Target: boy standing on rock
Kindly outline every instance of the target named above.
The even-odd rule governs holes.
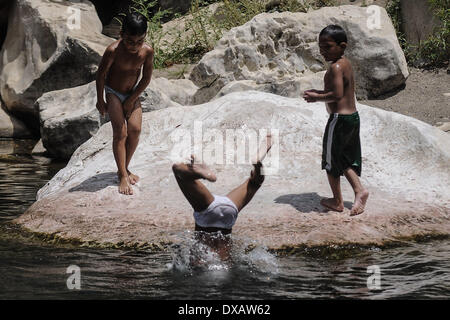
[[[357,215],[363,213],[370,192],[362,186],[359,177],[361,173],[361,150],[359,133],[360,123],[359,115],[356,109],[354,76],[351,64],[343,55],[347,46],[347,37],[345,32],[340,26],[330,25],[322,30],[319,36],[320,54],[331,64],[324,78],[324,91],[310,90],[304,92],[304,99],[308,102],[325,102],[330,113],[324,136],[322,158],[322,168],[327,171],[328,180],[333,194],[333,198],[322,199],[321,205],[331,210],[341,212],[345,209],[340,186],[340,176],[344,174],[355,192],[355,200],[350,215]]]
[[[139,182],[139,177],[128,170],[128,166],[138,144],[142,121],[142,111],[141,104],[138,98],[150,83],[153,67],[153,60],[154,52],[152,48],[144,43],[147,30],[147,22],[145,17],[138,13],[130,13],[125,18],[122,25],[121,38],[107,47],[99,66],[96,79],[97,97],[97,108],[102,115],[109,114],[113,130],[113,151],[118,170],[119,184],[119,193],[127,195],[134,194],[131,186]],[[106,103],[104,99],[103,90],[106,95]],[[138,81],[142,70],[142,79]]]

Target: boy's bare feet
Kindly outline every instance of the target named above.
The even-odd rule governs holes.
[[[216,182],[217,178],[215,174],[209,167],[202,163],[195,163],[195,156],[191,154],[191,162],[188,166],[193,172],[197,174],[202,178],[212,182]]]
[[[131,195],[133,194],[133,190],[129,182],[129,180],[128,176],[121,176],[119,179],[119,193],[127,195]]]
[[[320,204],[326,208],[332,211],[343,212],[344,210],[344,204],[339,202],[333,198],[325,198],[321,200]]]
[[[262,142],[258,149],[257,158],[253,160],[253,164],[257,164],[258,162],[262,162],[267,154],[270,150],[272,146],[273,143],[271,134],[267,134],[266,138],[267,142],[266,143]]]
[[[363,190],[355,195],[355,201],[353,206],[351,210],[350,216],[353,216],[361,214],[364,212],[365,207],[369,194],[370,193],[366,190]]]
[[[132,173],[127,169],[127,173],[128,175],[129,181],[132,185],[136,184],[140,180],[139,176],[136,175]],[[119,171],[117,171],[117,175],[120,181],[120,175]]]
[[[273,143],[271,138],[272,138],[270,134],[268,134],[267,137],[267,141],[265,147],[267,148],[264,148],[264,144],[262,144],[259,148],[257,158],[255,161],[256,163],[253,164],[254,168],[251,172],[251,176],[250,181],[255,184],[260,185],[264,182],[264,177],[261,173],[262,162],[265,157],[271,148]]]
[[[139,176],[136,175],[132,173],[128,170],[127,171],[129,178],[130,182],[132,185],[136,184],[140,180]]]

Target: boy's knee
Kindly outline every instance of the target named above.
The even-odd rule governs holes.
[[[129,128],[127,132],[128,135],[133,137],[137,137],[140,136],[141,130],[140,128]]]
[[[126,131],[121,131],[123,132],[117,132],[113,134],[113,139],[114,141],[118,141],[125,140],[126,139],[128,135]]]

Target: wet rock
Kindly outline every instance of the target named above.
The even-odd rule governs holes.
[[[450,228],[450,139],[447,133],[413,118],[359,104],[363,158],[362,183],[372,192],[364,214],[350,218],[349,213],[354,195],[348,183],[344,179],[342,187],[346,210],[342,213],[325,212],[320,205],[320,199],[331,194],[325,173],[321,169],[322,135],[328,116],[323,103],[308,104],[304,101],[255,91],[248,91],[229,94],[204,105],[172,107],[144,114],[140,143],[129,168],[141,177],[132,196],[119,195],[117,188],[117,171],[111,147],[112,131],[110,125],[103,125],[95,135],[76,150],[66,167],[38,192],[38,201],[14,222],[34,232],[56,234],[63,239],[78,239],[84,242],[123,244],[130,247],[140,243],[168,243],[177,239],[177,233],[194,228],[193,210],[179,189],[171,169],[172,163],[192,152],[190,147],[215,170],[218,178],[215,183],[204,182],[212,193],[225,195],[249,176],[251,166],[247,156],[242,159],[231,157],[231,153],[241,147],[248,151],[253,137],[264,136],[263,128],[273,133],[275,143],[264,162],[266,180],[249,205],[240,213],[233,231],[237,235],[256,240],[272,249],[281,249],[335,244],[378,245],[429,235],[448,235]],[[226,140],[227,129],[237,134],[237,139]]]
[[[349,45],[345,55],[351,60],[355,72],[358,98],[378,96],[404,84],[408,75],[406,60],[398,42],[394,28],[384,8],[376,7],[380,16],[379,29],[367,27],[370,14],[366,8],[352,6],[341,6],[339,7],[327,7],[307,13],[266,13],[258,15],[244,25],[232,29],[222,37],[213,51],[207,53],[193,70],[190,79],[200,88],[195,97],[197,103],[209,101],[226,85],[235,81],[250,80],[275,86],[327,69],[327,64],[320,55],[317,41],[320,31],[329,24],[339,24],[347,31]]]

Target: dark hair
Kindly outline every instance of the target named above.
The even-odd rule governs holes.
[[[343,42],[347,42],[347,37],[346,33],[343,28],[338,25],[329,25],[321,31],[319,37],[324,36],[330,37],[332,39],[338,44],[339,44]]]
[[[146,17],[141,14],[137,12],[131,12],[126,15],[123,20],[122,27],[122,32],[126,33],[133,36],[145,34],[147,31],[147,21]]]

